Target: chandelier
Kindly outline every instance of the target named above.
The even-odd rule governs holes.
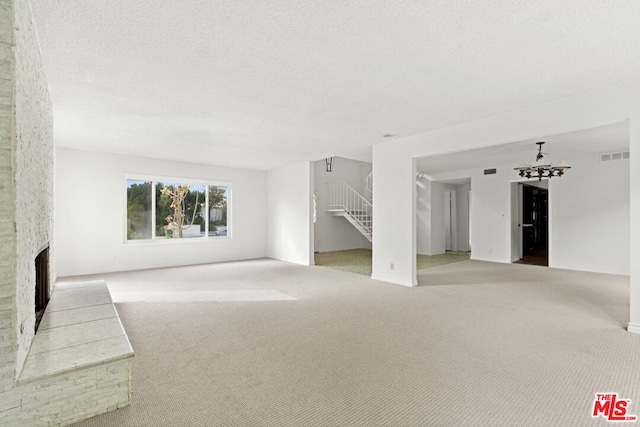
[[[527,163],[524,163],[513,169],[519,172],[519,177],[536,178],[540,181],[544,178],[550,178],[554,176],[562,176],[566,170],[570,168],[570,167],[564,160],[554,164],[543,164],[539,162],[544,158],[544,154],[542,151],[542,145],[546,143],[543,141],[535,143],[538,145],[538,152],[536,156],[536,164],[532,165]]]

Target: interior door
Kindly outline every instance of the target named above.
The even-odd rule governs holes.
[[[522,219],[522,250],[523,256],[533,255],[546,253],[548,246],[548,190],[531,186],[523,185],[523,192]]]
[[[528,186],[524,186],[523,191],[522,227],[522,252],[524,256],[535,254],[535,228],[534,223],[536,214],[535,209],[536,200],[533,194],[535,188]]]

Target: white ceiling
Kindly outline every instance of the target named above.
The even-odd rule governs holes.
[[[640,75],[640,0],[412,0],[304,1],[222,0],[31,0],[53,101],[56,145],[60,146],[261,169],[334,155],[370,161],[371,145],[385,140],[381,135],[390,132],[400,138],[618,83]]]
[[[503,165],[511,165],[515,167],[522,163],[535,164],[538,150],[537,141],[545,141],[542,150],[545,156],[543,163],[556,163],[562,160],[569,160],[578,156],[590,153],[596,156],[606,153],[629,151],[629,128],[628,121],[562,134],[548,136],[527,140],[464,151],[422,158],[417,160],[417,170],[432,175],[445,172],[475,168],[493,168]]]

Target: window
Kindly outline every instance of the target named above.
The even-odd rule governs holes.
[[[127,206],[126,213],[126,241],[161,239],[176,239],[203,238],[227,236],[229,232],[227,219],[230,185],[215,185],[174,180],[160,180],[126,179]]]
[[[127,180],[127,240],[150,239],[152,226],[152,198],[151,193],[152,183],[149,181],[135,180]]]

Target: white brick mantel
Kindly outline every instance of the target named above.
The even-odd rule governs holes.
[[[54,167],[52,107],[29,0],[0,0],[0,233],[2,240],[0,247],[0,426],[67,425],[127,404],[130,398],[130,364],[131,350],[109,298],[100,311],[84,307],[85,320],[93,318],[87,322],[78,321],[76,314],[82,312],[81,308],[64,310],[66,315],[55,315],[55,308],[44,313],[48,318],[44,329],[35,336],[35,258],[42,249],[49,247],[49,288],[55,281],[55,243],[53,239],[53,179]],[[106,339],[100,352],[89,355],[80,352],[72,354],[65,345],[83,346],[69,337],[69,330],[94,340],[97,334]],[[92,288],[105,298],[106,284]],[[106,348],[114,339],[120,343],[111,348]],[[60,356],[64,354],[67,361],[61,363]],[[107,318],[99,318],[106,312],[110,313]]]

